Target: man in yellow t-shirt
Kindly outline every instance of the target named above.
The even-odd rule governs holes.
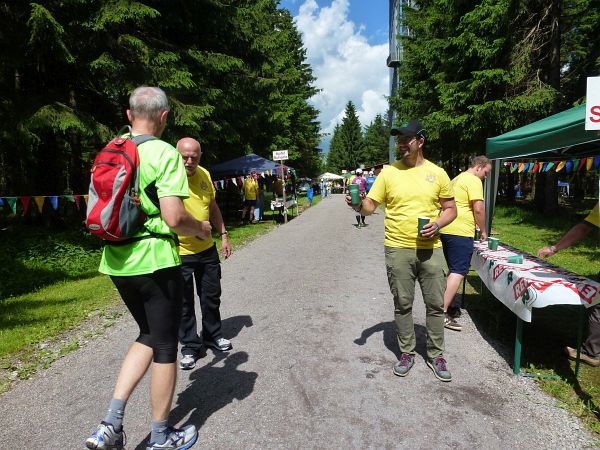
[[[385,232],[385,259],[389,284],[394,300],[397,335],[401,353],[400,361],[393,367],[395,375],[406,376],[414,364],[416,340],[412,312],[415,290],[415,279],[419,280],[426,308],[427,344],[427,364],[433,371],[435,376],[442,381],[451,381],[452,377],[444,359],[444,328],[443,293],[445,286],[444,261],[438,232],[456,217],[454,194],[449,177],[443,169],[425,159],[423,155],[426,133],[422,125],[416,120],[412,120],[400,128],[392,128],[391,134],[395,136],[399,161],[381,171],[367,196],[354,209],[362,215],[371,215],[381,203],[386,203]],[[422,232],[418,232],[419,216],[430,218],[430,222],[423,227]],[[346,195],[346,202],[352,207],[350,196]]]
[[[549,247],[542,247],[537,253],[538,257],[547,257],[552,256],[562,249],[566,248],[582,239],[593,231],[599,232],[600,226],[600,203],[596,203],[590,214],[581,222],[572,227],[557,243]],[[591,366],[596,367],[600,367],[600,303],[589,308],[589,315],[588,319],[589,331],[588,337],[581,347],[580,360]],[[575,360],[577,356],[577,349],[568,346],[564,349],[568,359]]]
[[[219,257],[215,242],[211,236],[204,240],[200,240],[193,236],[179,236],[179,254],[181,258],[181,270],[184,281],[182,316],[179,330],[182,358],[179,365],[182,370],[193,369],[199,356],[202,345],[221,351],[229,351],[232,347],[230,341],[222,336],[220,310],[221,282],[221,270]],[[198,220],[210,221],[221,236],[221,244],[223,255],[226,259],[231,255],[231,248],[221,212],[215,200],[215,189],[208,171],[199,165],[201,154],[201,146],[197,140],[188,137],[179,140],[176,147],[184,162],[189,188],[189,198],[184,200],[185,209]],[[202,329],[199,337],[197,331],[197,325],[195,312],[194,279],[202,315]]]
[[[444,255],[449,269],[444,296],[445,327],[455,331],[462,331],[462,326],[448,313],[461,282],[469,271],[473,247],[473,240],[476,224],[481,231],[481,239],[487,239],[485,223],[485,211],[482,181],[486,178],[491,170],[491,161],[486,157],[482,155],[472,159],[470,167],[452,180],[457,210],[457,218],[441,231],[441,237]]]
[[[255,208],[258,196],[258,186],[257,175],[256,171],[252,171],[250,175],[245,179],[243,184],[244,194],[244,202],[242,210],[242,217],[241,224],[244,224],[245,222],[246,213],[249,207],[249,222],[254,224],[254,208]]]

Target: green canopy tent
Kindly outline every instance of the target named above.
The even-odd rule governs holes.
[[[488,138],[486,144],[486,156],[493,160],[493,168],[485,186],[486,212],[486,226],[489,234],[494,210],[501,160],[527,158],[534,156],[538,160],[553,160],[596,155],[600,154],[600,135],[597,131],[585,131],[585,104],[583,104],[492,138]]]

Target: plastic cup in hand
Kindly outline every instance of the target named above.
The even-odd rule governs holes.
[[[512,255],[507,258],[507,262],[510,263],[518,264],[522,264],[524,259],[523,256],[524,255]]]
[[[351,184],[348,186],[348,190],[351,198],[351,201],[353,205],[357,205],[360,203],[360,199],[359,186],[356,184]]]
[[[476,228],[475,231],[474,240],[479,241],[481,240],[481,230],[478,228]]]
[[[489,238],[488,239],[488,248],[492,250],[498,250],[499,240],[498,238],[491,237]]]
[[[418,218],[418,234],[421,235],[422,233],[423,227],[430,222],[430,217],[420,216]]]

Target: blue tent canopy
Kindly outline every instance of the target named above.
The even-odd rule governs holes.
[[[267,171],[274,173],[278,173],[275,171],[281,171],[281,164],[271,161],[253,153],[251,154],[230,160],[216,165],[208,169],[213,179],[238,176],[244,176],[249,174],[253,171],[260,173]],[[294,170],[289,167],[284,165],[288,170]]]

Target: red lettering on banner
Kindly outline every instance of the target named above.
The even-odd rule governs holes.
[[[524,278],[519,278],[515,283],[513,286],[514,298],[516,302],[525,292],[526,292],[529,285],[528,281]]]
[[[493,273],[493,281],[495,282],[502,273],[503,273],[507,266],[506,266],[502,264],[496,264],[498,265],[494,266]]]
[[[551,282],[537,281],[532,281],[531,283],[530,281],[530,286],[537,291],[541,293],[542,293],[547,289],[553,285],[553,283]]]
[[[587,302],[589,304],[591,304],[592,299],[595,297],[598,292],[598,288],[594,286],[587,284],[582,285],[584,286],[579,286],[579,294],[580,298]]]
[[[595,123],[599,123],[600,121],[600,106],[596,105],[597,106],[592,106],[590,109],[591,117],[588,119],[592,122]],[[598,117],[593,117],[596,116]]]

